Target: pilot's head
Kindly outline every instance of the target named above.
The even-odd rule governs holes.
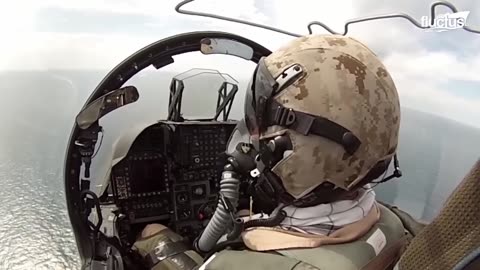
[[[245,122],[253,145],[260,154],[257,160],[260,175],[256,185],[256,196],[263,199],[267,198],[273,205],[283,203],[304,207],[349,198],[359,188],[381,176],[386,170],[397,149],[400,119],[400,106],[397,91],[391,77],[377,56],[362,43],[349,37],[334,35],[311,35],[295,39],[259,62],[247,90],[245,104]]]

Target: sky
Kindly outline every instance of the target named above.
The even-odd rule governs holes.
[[[175,0],[18,0],[0,5],[0,32],[3,36],[0,46],[0,71],[13,70],[55,70],[59,69],[100,70],[109,70],[137,50],[157,40],[182,32],[201,30],[216,30],[232,32],[254,40],[274,51],[292,37],[248,26],[206,18],[176,14],[173,7],[179,2]],[[381,57],[394,79],[400,96],[402,105],[447,117],[480,128],[480,50],[480,34],[474,34],[461,30],[452,30],[444,32],[425,32],[400,19],[395,20],[370,22],[352,26],[349,35],[365,43]],[[314,20],[321,21],[338,31],[342,30],[344,21],[357,17],[398,12],[406,13],[417,19],[429,14],[430,1],[420,0],[397,1],[351,0],[322,1],[318,0],[300,0],[294,1],[262,0],[195,0],[185,8],[249,20],[278,27],[298,34],[307,34],[307,23]],[[231,74],[240,80],[247,80],[253,69],[250,63],[225,57],[206,62],[206,56],[189,55],[181,58],[171,69],[183,71],[192,67],[215,68]],[[470,11],[466,24],[480,30],[480,1],[470,0],[452,1],[460,11]],[[314,28],[316,33],[326,33],[321,28]],[[446,13],[446,8],[440,8],[439,13]]]

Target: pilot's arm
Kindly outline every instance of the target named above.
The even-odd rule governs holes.
[[[212,255],[209,259],[204,262],[201,256],[193,250],[189,249],[187,245],[182,242],[182,237],[163,225],[157,224],[151,224],[146,226],[138,240],[135,243],[133,247],[144,259],[147,269],[156,270],[217,270],[240,269],[295,270],[321,270],[297,259],[266,252],[254,252],[246,250],[242,251],[228,250],[224,250]]]
[[[223,250],[211,256],[209,259],[204,262],[202,257],[194,251],[188,248],[188,245],[184,244],[182,237],[168,228],[160,224],[150,224],[145,227],[139,238],[135,243],[133,247],[144,259],[147,269],[156,270],[180,270],[245,269],[264,269],[281,270],[285,269],[298,270],[321,270],[313,266],[295,259],[270,253],[246,251]]]

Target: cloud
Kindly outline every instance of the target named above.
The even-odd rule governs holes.
[[[400,73],[404,76],[417,77],[427,81],[431,81],[436,83],[441,82],[447,82],[451,80],[459,80],[480,82],[480,78],[478,75],[478,70],[480,70],[480,54],[473,57],[465,58],[459,56],[449,51],[433,51],[420,50],[422,51],[406,52],[398,52],[392,53],[383,61],[386,65],[397,73]]]
[[[426,81],[415,76],[407,75],[403,74],[395,77],[395,83],[399,92],[401,104],[422,111],[432,113],[473,126],[480,127],[480,98],[478,97],[469,99],[452,93],[451,89],[447,86],[439,82]]]
[[[55,0],[38,1],[30,0],[16,2],[6,10],[0,10],[0,21],[5,29],[10,29],[5,25],[14,25],[17,29],[5,31],[5,41],[0,44],[0,70],[13,69],[27,69],[40,70],[61,68],[76,69],[109,69],[137,50],[160,39],[183,32],[205,30],[230,31],[254,39],[259,35],[264,42],[270,41],[266,30],[261,30],[235,26],[204,18],[183,16],[174,12],[174,6],[179,2],[170,0],[166,1],[75,1],[71,2]],[[268,18],[254,7],[254,1],[226,1],[218,2],[211,0],[201,0],[193,3],[192,7],[207,10],[212,7],[215,12],[235,16],[249,20],[264,21]],[[135,18],[134,28],[128,18]],[[96,29],[92,29],[92,25],[98,25]],[[110,32],[103,30],[111,28]],[[172,21],[176,22],[173,26]]]
[[[319,20],[326,23],[333,29],[338,31],[342,29],[344,21],[352,18],[354,14],[353,4],[352,0],[331,1],[327,4],[322,1],[309,0],[301,1],[285,1],[280,4],[273,4],[279,1],[270,0],[269,3],[272,8],[270,12],[274,21],[274,24],[281,28],[300,33],[307,33],[307,23],[311,21],[317,21]],[[313,29],[315,33],[326,33],[323,29],[314,27]]]
[[[293,37],[291,37],[252,27],[210,19],[176,14],[173,9],[178,0],[147,0],[143,1],[125,0],[93,0],[75,1],[53,0],[18,0],[0,9],[0,30],[4,36],[0,49],[0,70],[15,69],[110,69],[137,50],[157,40],[182,32],[211,29],[236,33],[256,41],[274,50]],[[462,97],[462,91],[452,91],[452,81],[458,81],[461,89],[464,81],[480,85],[477,73],[480,68],[480,55],[477,49],[480,44],[479,36],[460,31],[428,33],[415,28],[406,21],[396,20],[372,22],[351,26],[350,34],[368,45],[382,58],[396,81],[404,105],[456,119],[480,127],[478,112],[480,94]],[[325,3],[313,0],[279,2],[274,0],[257,1],[253,0],[235,1],[197,0],[187,6],[188,9],[214,13],[276,26],[297,33],[307,33],[306,25],[309,21],[321,20],[337,31],[342,31],[344,22],[355,17],[396,12],[404,12],[419,20],[421,16],[428,15],[430,1],[364,1],[342,0]],[[242,79],[248,79],[253,68],[252,64],[236,59],[213,56],[207,59],[198,54],[179,56],[174,67],[169,65],[169,69],[184,70],[194,66],[221,69]],[[471,10],[467,24],[480,26],[480,2],[471,0],[453,1],[462,10]],[[315,33],[325,33],[318,27],[314,27]]]
[[[480,54],[477,49],[480,44],[480,35],[472,34],[462,30],[443,32],[426,32],[398,19],[382,22],[383,23],[371,22],[352,28],[352,34],[357,36],[382,57],[384,63],[395,81],[403,105],[456,120],[473,126],[480,127],[480,83],[478,75],[480,68]],[[389,0],[381,3],[377,1],[355,1],[356,16],[367,15],[404,12],[419,20],[422,16],[429,15],[430,1],[393,1]],[[472,10],[467,24],[480,30],[480,7],[476,1],[453,1],[460,10]],[[447,12],[444,8],[437,11],[441,13]],[[370,30],[375,24],[375,31]],[[478,90],[475,94],[474,84]]]

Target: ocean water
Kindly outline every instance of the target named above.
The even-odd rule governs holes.
[[[79,269],[80,265],[73,235],[69,222],[65,202],[63,178],[63,167],[65,148],[75,114],[80,108],[92,89],[105,73],[101,72],[75,72],[59,71],[54,73],[22,72],[0,74],[0,78],[4,83],[0,88],[1,95],[0,104],[0,196],[0,269]],[[410,212],[417,218],[431,220],[438,212],[442,204],[470,167],[479,157],[480,147],[477,143],[480,134],[479,130],[450,120],[404,108],[401,129],[399,156],[404,177],[375,187],[379,199],[396,204]],[[147,98],[145,103],[158,113],[152,117],[164,118],[166,99],[153,99]],[[152,92],[170,81],[163,79],[159,81],[149,78],[144,78],[143,87],[151,86]],[[129,121],[135,121],[135,117],[142,117],[141,110],[131,107],[137,113],[116,127],[128,127]],[[234,108],[234,114],[238,114],[240,110]],[[242,100],[243,96],[239,93],[237,99]],[[109,138],[103,144],[108,145]]]
[[[0,162],[0,240],[1,244],[0,259],[0,269],[79,269],[78,256],[66,210],[61,171],[59,167],[59,158],[24,150],[16,155],[2,151]]]

